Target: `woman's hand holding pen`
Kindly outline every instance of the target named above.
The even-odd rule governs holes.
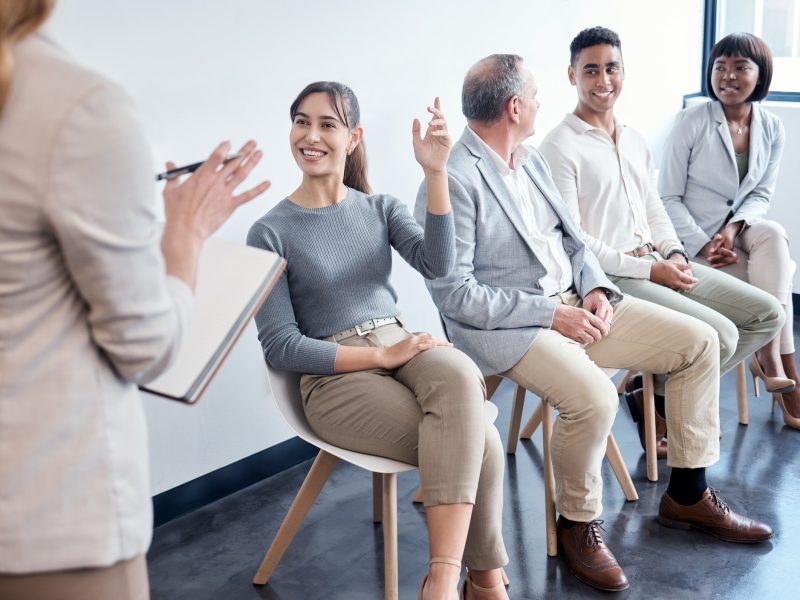
[[[254,141],[249,141],[239,150],[241,157],[225,162],[230,148],[228,141],[220,144],[203,164],[190,177],[168,179],[163,193],[166,221],[161,242],[167,273],[183,280],[194,290],[197,264],[202,245],[230,216],[239,206],[253,199],[268,189],[270,182],[265,181],[239,194],[235,194],[235,190],[247,177],[263,156]],[[167,162],[167,170],[175,168],[173,163]]]
[[[415,158],[422,167],[425,174],[428,196],[428,212],[439,215],[448,214],[451,210],[447,178],[447,162],[452,144],[444,115],[441,110],[440,97],[435,97],[433,106],[429,106],[427,110],[432,114],[432,118],[429,122],[424,137],[420,137],[421,125],[419,119],[414,119],[412,127],[412,135]]]

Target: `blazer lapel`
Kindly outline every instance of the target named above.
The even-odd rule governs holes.
[[[722,144],[729,159],[728,165],[736,174],[735,180],[738,181],[738,169],[736,163],[734,151],[726,119],[720,102],[714,102],[713,109],[714,116],[718,123],[717,130]]]
[[[477,159],[477,167],[486,182],[488,187],[495,199],[502,209],[529,249],[533,252],[534,250],[530,242],[530,235],[525,224],[521,210],[517,202],[506,186],[486,150],[472,137],[471,132],[465,131],[460,140]]]
[[[752,112],[750,128],[750,138],[748,164],[748,169],[746,174],[739,185],[740,191],[747,188],[747,194],[753,188],[753,174],[760,169],[755,168],[761,159],[764,148],[763,121],[760,107],[754,103],[752,106]]]

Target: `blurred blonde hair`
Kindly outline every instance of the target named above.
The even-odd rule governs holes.
[[[46,19],[52,10],[55,0],[0,0],[0,111],[2,110],[9,93],[13,68],[13,60],[11,54],[11,45],[37,29]]]

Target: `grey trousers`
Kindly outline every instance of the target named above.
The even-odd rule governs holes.
[[[474,506],[463,559],[468,567],[479,570],[489,570],[505,565],[508,560],[502,537],[502,522],[504,455],[498,432],[493,424],[487,424],[484,411],[485,391],[482,375],[473,361],[461,352],[452,348],[440,347],[423,352],[401,367],[393,371],[380,369],[333,375],[305,375],[300,379],[306,417],[313,430],[324,440],[343,448],[390,458],[418,466],[425,506],[470,502]],[[353,336],[338,343],[352,346],[383,347],[393,345],[411,334],[399,325],[385,325],[363,336]]]
[[[785,312],[779,301],[769,293],[723,272],[704,265],[693,262],[690,267],[698,281],[689,291],[682,293],[648,280],[611,276],[611,280],[626,294],[655,303],[696,318],[712,326],[718,332],[720,349],[720,373],[724,374],[745,358],[766,344],[780,331],[785,319]],[[662,259],[660,255],[652,254],[647,257],[654,260]]]
[[[0,574],[0,600],[23,600],[46,599],[69,600],[148,600],[150,596],[146,560],[142,554],[129,560],[119,562],[109,567],[75,569],[18,575],[14,574]]]

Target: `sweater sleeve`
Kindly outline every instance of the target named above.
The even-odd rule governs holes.
[[[293,307],[289,285],[289,278],[293,275],[291,262],[255,316],[258,338],[266,361],[274,368],[310,374],[334,374],[336,353],[338,347],[336,343],[315,339],[304,335],[300,330]],[[250,229],[247,238],[248,245],[274,252],[285,258],[284,249],[279,236],[257,221]]]
[[[434,279],[449,275],[455,264],[455,237],[454,222],[452,210],[444,215],[437,215],[426,212],[424,222],[424,230],[414,219],[405,205],[397,199],[387,196],[386,213],[390,242],[404,260],[420,273],[426,279]]]

